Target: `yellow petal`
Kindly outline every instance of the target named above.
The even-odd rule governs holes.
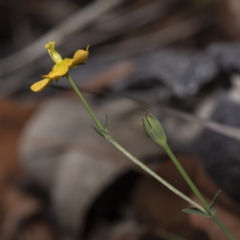
[[[72,63],[73,59],[67,58],[65,58],[62,62],[69,67],[70,65],[71,67]]]
[[[69,68],[63,61],[54,65],[51,72],[50,71],[48,75],[43,75],[42,77],[50,79],[57,79],[64,76],[68,71]]]
[[[31,90],[34,92],[39,92],[46,88],[51,82],[53,80],[48,79],[44,79],[35,83],[31,86]]]
[[[86,50],[83,50],[81,49],[75,52],[72,63],[70,67],[74,67],[80,64],[81,64],[85,63],[88,58],[89,54],[88,47],[89,49],[89,45]]]

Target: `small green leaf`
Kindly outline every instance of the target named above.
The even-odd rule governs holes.
[[[184,212],[189,214],[193,214],[200,215],[206,217],[210,217],[207,213],[203,212],[197,208],[186,208],[182,210]]]
[[[108,135],[108,131],[107,133],[106,130],[101,129],[95,126],[92,126],[97,133],[101,136],[105,138],[106,138],[106,136]]]
[[[212,215],[213,213],[213,216],[216,212],[216,209],[215,208],[219,194],[220,194],[221,190],[220,189],[214,197],[212,201],[210,207],[210,211]]]
[[[108,133],[109,131],[108,132],[109,129],[109,124],[108,115],[106,113],[106,122],[104,128]]]

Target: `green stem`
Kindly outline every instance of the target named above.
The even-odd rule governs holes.
[[[111,136],[108,136],[106,139],[110,142],[119,150],[126,156],[141,168],[148,173],[157,180],[173,192],[186,201],[197,208],[201,211],[206,212],[201,206],[192,200],[184,194],[178,190],[162,178],[154,172],[139,160],[131,154],[114,140]]]
[[[81,93],[78,89],[74,82],[68,72],[66,75],[66,77],[68,80],[73,89],[76,93],[77,95],[80,99],[88,112],[96,124],[100,129],[104,129],[99,121],[95,115],[86,101]]]
[[[120,145],[107,133],[106,134],[105,138],[110,142],[119,150],[131,160],[141,168],[165,186],[190,204],[197,208],[201,211],[209,214],[216,223],[222,230],[230,240],[234,240],[234,238],[216,215],[212,215],[210,211],[209,206],[203,197],[189,177],[176,158],[167,144],[161,146],[165,149],[165,150],[176,166],[195,194],[199,199],[203,205],[205,207],[203,208],[198,204],[185,195],[163,179],[144,164],[139,160],[132,155]],[[97,118],[84,98],[80,92],[72,79],[69,74],[67,72],[66,77],[75,92],[82,102],[92,118],[96,124],[101,130],[105,130]]]
[[[167,143],[164,145],[162,145],[162,146],[175,165],[181,174],[188,184],[189,186],[195,194],[204,207],[206,211],[210,214],[210,211],[208,203],[206,201],[195,185],[190,178],[177,159],[171,150]]]
[[[108,134],[109,135],[105,138],[110,142],[119,150],[142,169],[147,172],[157,180],[165,186],[190,204],[197,208],[201,211],[208,213],[201,206],[192,200],[184,194],[178,190],[159,176],[144,164],[139,160],[132,155],[115,141],[112,137]],[[80,92],[72,79],[68,73],[66,76],[73,89],[76,93],[95,122],[99,128],[104,130],[104,129],[93,112],[92,111],[90,107]]]
[[[225,226],[220,220],[216,214],[212,214],[211,212],[208,204],[202,195],[197,188],[181,165],[171,150],[167,143],[163,144],[165,145],[161,145],[164,149],[175,165],[179,171],[190,187],[197,197],[204,207],[204,208],[206,211],[221,229],[230,240],[234,240],[234,238]]]
[[[230,240],[235,240],[235,239],[231,234],[229,231],[221,221],[216,214],[211,216],[212,218],[215,222],[221,229]]]

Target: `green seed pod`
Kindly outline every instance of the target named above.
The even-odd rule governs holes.
[[[148,137],[149,137],[155,142],[159,145],[164,145],[167,141],[167,139],[165,133],[161,124],[155,117],[150,114],[147,113],[143,119],[143,127]]]

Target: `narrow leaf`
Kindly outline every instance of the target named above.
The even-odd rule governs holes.
[[[108,133],[109,126],[109,123],[108,116],[106,113],[106,122],[104,128]]]
[[[92,126],[97,133],[101,136],[105,138],[106,138],[107,133],[103,130],[98,128],[99,127],[93,126]]]
[[[186,208],[182,210],[184,212],[189,214],[193,214],[200,215],[206,217],[210,217],[207,213],[203,212],[200,210],[196,208]]]
[[[220,189],[214,197],[211,203],[210,208],[211,213],[214,214],[216,213],[216,209],[215,208],[219,194],[220,194],[221,190]]]

